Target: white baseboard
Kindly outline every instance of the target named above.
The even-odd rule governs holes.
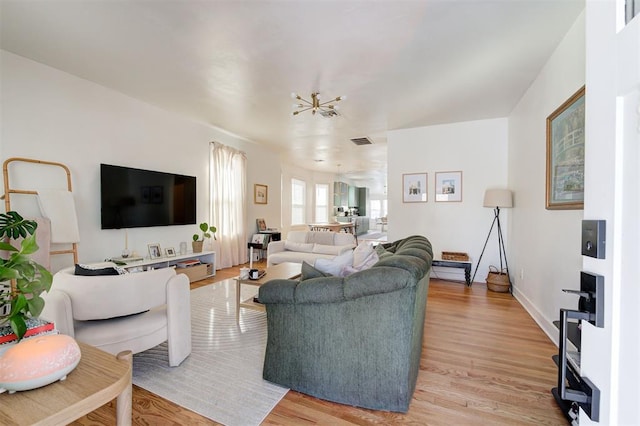
[[[513,295],[516,299],[524,308],[555,345],[558,346],[559,332],[558,328],[554,325],[552,321],[547,320],[537,308],[530,302],[528,298],[518,291],[517,287],[513,286]]]

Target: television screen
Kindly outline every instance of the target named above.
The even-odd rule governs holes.
[[[101,164],[101,229],[111,229],[192,224],[196,224],[196,177],[110,165]]]

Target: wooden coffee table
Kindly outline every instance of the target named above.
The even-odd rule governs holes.
[[[0,425],[60,425],[70,423],[116,398],[116,420],[118,425],[132,425],[132,351],[125,351],[115,356],[89,345],[78,342],[81,352],[81,359],[78,365],[65,379],[40,388],[11,394],[7,393],[0,394]]]
[[[241,302],[240,298],[241,286],[246,285],[260,286],[268,281],[276,279],[291,279],[299,277],[301,273],[301,263],[284,262],[284,263],[279,264],[268,267],[265,269],[266,273],[263,277],[257,280],[234,278],[236,282],[236,323],[239,324],[239,320],[240,308],[244,308],[262,311],[266,310],[263,305],[259,303],[255,303],[252,297]]]

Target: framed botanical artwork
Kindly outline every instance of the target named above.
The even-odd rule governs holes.
[[[151,243],[153,244],[148,244],[148,248],[150,259],[154,259],[162,257],[162,251],[160,247],[160,244],[156,243]]]
[[[453,171],[449,172],[435,172],[435,202],[462,202],[462,171]]]
[[[412,174],[403,174],[403,203],[420,202],[427,202],[427,173],[414,173]]]
[[[176,255],[175,248],[171,247],[165,249],[165,256],[168,257],[175,257]]]
[[[268,200],[268,186],[266,185],[258,184],[254,184],[254,203],[257,204],[267,204]]]
[[[547,145],[546,168],[546,209],[584,209],[585,119],[585,87],[583,86],[549,116],[546,122],[546,141]]]

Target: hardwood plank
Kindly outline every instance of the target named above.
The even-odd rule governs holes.
[[[413,399],[407,414],[362,409],[329,402],[296,392],[290,391],[264,421],[265,425],[327,424],[336,425],[401,424],[450,425],[567,425],[549,390],[556,385],[557,371],[551,357],[558,350],[518,302],[510,294],[487,291],[486,286],[476,283],[470,289],[461,283],[432,279],[429,290],[421,366]],[[218,424],[209,420],[134,385],[133,425],[213,425]],[[113,425],[116,416],[113,402],[73,423],[77,425]],[[217,271],[215,277],[190,284],[194,288],[237,276],[239,267]],[[254,267],[265,268],[266,262],[254,263]]]

